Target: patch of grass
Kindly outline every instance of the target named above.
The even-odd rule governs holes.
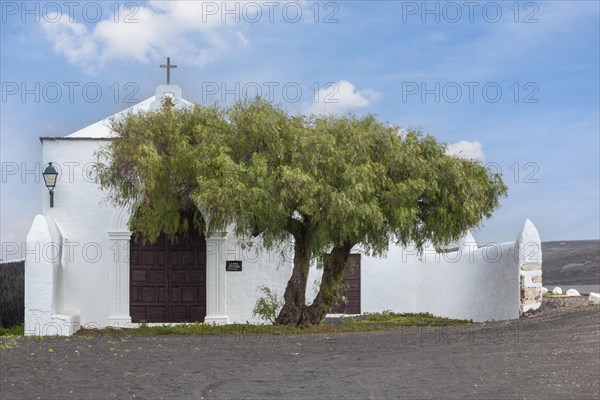
[[[297,328],[288,326],[242,324],[213,325],[198,323],[152,326],[142,323],[139,327],[133,328],[127,328],[81,329],[75,334],[88,338],[99,335],[115,336],[124,334],[129,336],[138,334],[147,335],[197,335],[250,334],[261,334],[265,333],[276,334],[297,334],[302,333],[302,328]]]
[[[0,349],[9,349],[18,346],[16,338],[12,337],[8,337],[6,338],[0,339]]]
[[[319,325],[295,327],[291,326],[244,324],[212,325],[199,323],[153,326],[143,323],[139,327],[122,329],[115,328],[95,329],[81,329],[76,335],[84,337],[89,337],[101,335],[113,336],[120,335],[163,335],[228,335],[251,334],[287,335],[296,334],[338,333],[347,332],[369,332],[379,330],[387,330],[405,326],[440,326],[464,324],[472,322],[471,320],[461,320],[438,317],[428,313],[406,313],[402,314],[386,311],[381,313],[369,313],[362,316],[342,318],[337,324],[323,323]]]
[[[22,324],[15,325],[11,327],[6,328],[4,327],[0,327],[0,337],[24,336],[24,323],[20,323]]]
[[[401,326],[439,326],[463,324],[472,322],[472,320],[459,320],[435,316],[429,313],[396,313],[388,310],[380,313],[366,313],[367,320],[362,323],[383,322],[393,323]]]
[[[298,334],[336,333],[349,332],[369,332],[379,330],[387,330],[405,326],[439,326],[465,324],[473,321],[460,320],[438,317],[428,313],[395,313],[391,311],[385,311],[380,313],[367,313],[361,316],[352,316],[341,318],[338,323],[324,323],[314,326],[305,326],[299,327],[274,325],[242,324],[214,325],[198,323],[151,326],[142,322],[139,327],[122,329],[116,328],[92,329],[81,329],[75,334],[81,339],[92,339],[100,335],[104,336],[121,337],[121,341],[127,340],[134,335],[229,335],[252,334],[287,335]],[[24,323],[8,328],[0,328],[0,337],[11,338],[24,335]],[[5,341],[2,346],[7,349],[13,346],[13,342]],[[34,335],[33,339],[44,339]]]

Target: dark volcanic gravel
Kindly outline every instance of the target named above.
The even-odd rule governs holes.
[[[112,336],[33,339],[13,339],[12,348],[0,350],[0,399],[136,399],[289,398],[378,399],[382,398],[555,399],[598,399],[600,395],[600,308],[583,307],[578,308],[548,308],[533,316],[513,321],[466,325],[449,328],[409,328],[386,332],[291,336],[246,335],[216,336]],[[5,346],[12,340],[2,339]]]

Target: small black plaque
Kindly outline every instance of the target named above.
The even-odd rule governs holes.
[[[233,271],[237,272],[238,271],[242,271],[242,261],[226,261],[226,271]]]

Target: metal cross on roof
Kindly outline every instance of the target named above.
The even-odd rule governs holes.
[[[167,57],[167,64],[164,64],[160,65],[160,68],[166,68],[167,70],[167,85],[170,85],[170,69],[173,68],[177,68],[177,65],[172,65],[170,62],[170,57]]]

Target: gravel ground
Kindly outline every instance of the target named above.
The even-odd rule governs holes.
[[[600,399],[600,308],[584,307],[546,307],[535,315],[512,321],[472,324],[447,328],[409,328],[371,333],[271,336],[267,335],[195,336],[113,336],[2,340],[5,346],[11,343],[12,348],[0,350],[0,399],[137,399],[288,398],[381,399],[385,398],[550,399]]]

